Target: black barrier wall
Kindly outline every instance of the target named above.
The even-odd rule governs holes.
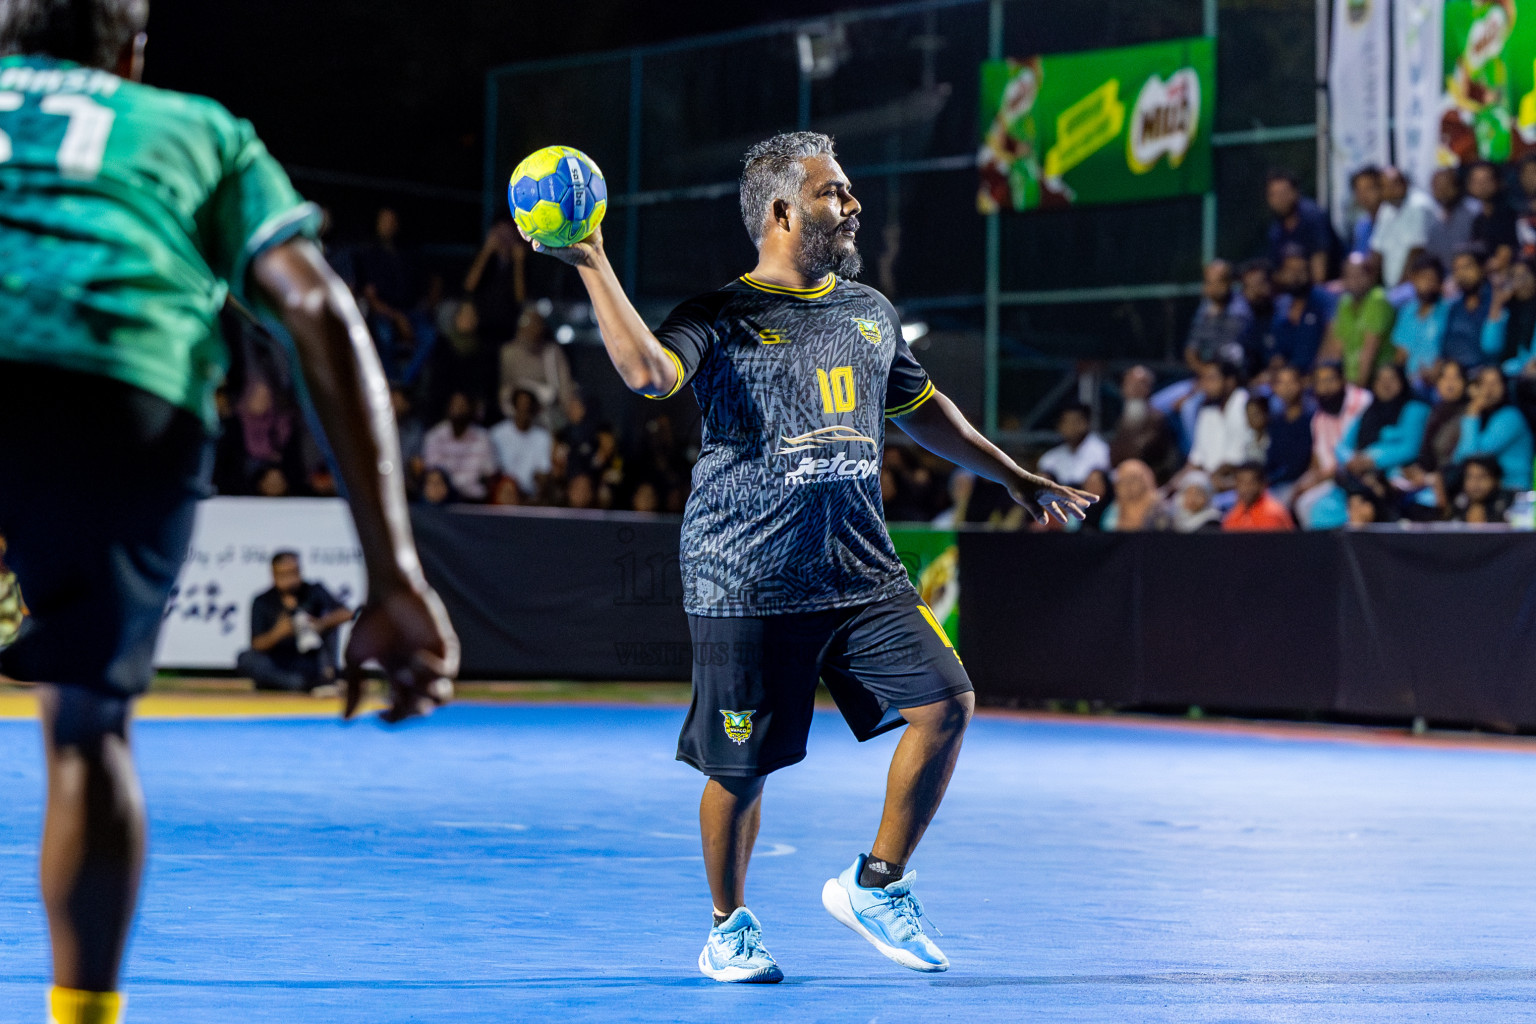
[[[687,680],[691,674],[691,653],[678,562],[679,521],[621,514],[563,512],[556,516],[529,510],[415,508],[412,517],[426,574],[446,605],[463,645],[463,673],[469,677],[619,680]]]
[[[1536,728],[1536,535],[1516,533],[1439,533],[1354,532],[1335,534],[1198,535],[1139,534],[1092,536],[976,533],[959,536],[965,662],[981,695],[1029,700],[1094,700],[1121,707],[1194,705],[1243,713],[1318,713],[1367,718],[1412,718],[1510,728]]]

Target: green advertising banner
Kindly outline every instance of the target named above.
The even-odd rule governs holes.
[[[1214,99],[1214,52],[1211,39],[1195,38],[1114,49],[984,62],[981,71],[981,130],[979,210],[984,213],[1144,200],[1208,192],[1212,185],[1211,137]]]
[[[1464,164],[1481,158],[1496,161],[1515,160],[1536,149],[1536,2],[1509,0],[1446,0],[1444,11],[1444,51],[1445,105],[1441,123],[1441,159],[1444,164]]]
[[[959,567],[957,540],[955,531],[916,526],[892,525],[889,530],[897,553],[914,585],[952,643],[959,645],[958,621]]]

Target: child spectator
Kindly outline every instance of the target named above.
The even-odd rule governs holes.
[[[446,471],[438,467],[431,467],[426,470],[422,484],[421,499],[426,504],[440,506],[456,502],[459,498],[454,491],[451,481]]]
[[[1202,471],[1193,471],[1182,476],[1173,510],[1173,529],[1180,533],[1214,532],[1221,528],[1221,514],[1213,505],[1214,494],[1210,478]]]
[[[1269,418],[1270,403],[1268,399],[1257,395],[1250,395],[1245,410],[1250,433],[1245,445],[1245,453],[1244,462],[1266,463],[1271,442],[1269,431]]]
[[[1452,517],[1455,521],[1480,524],[1504,523],[1512,498],[1511,493],[1502,487],[1502,469],[1496,458],[1474,457],[1467,460],[1463,467],[1461,492],[1455,500]]]
[[[1235,473],[1236,502],[1221,523],[1222,530],[1229,532],[1277,532],[1294,530],[1295,524],[1290,512],[1265,487],[1265,470],[1262,464],[1249,462],[1238,467]]]

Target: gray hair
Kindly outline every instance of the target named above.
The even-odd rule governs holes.
[[[744,156],[745,167],[740,182],[740,205],[744,223],[754,245],[761,245],[765,225],[772,203],[780,199],[791,201],[797,199],[805,179],[804,159],[823,154],[835,156],[833,138],[821,133],[802,131],[780,134],[752,146]]]
[[[41,54],[109,70],[115,65],[122,50],[145,27],[148,17],[148,0],[0,0],[0,56],[15,54]]]

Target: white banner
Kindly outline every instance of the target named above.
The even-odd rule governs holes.
[[[1355,213],[1349,181],[1351,173],[1368,164],[1384,166],[1390,162],[1388,125],[1389,107],[1389,32],[1388,0],[1335,0],[1329,71],[1330,203],[1335,228],[1349,245]]]
[[[189,554],[167,607],[155,661],[158,668],[233,669],[238,653],[250,645],[249,616],[252,598],[272,587],[270,560],[276,550],[298,551],[304,580],[321,583],[347,606],[355,609],[365,591],[365,574],[360,550],[349,512],[341,499],[265,498],[219,497],[200,503]]]
[[[1394,135],[1396,164],[1418,188],[1428,191],[1430,178],[1436,169],[1444,86],[1443,60],[1444,0],[1396,0],[1394,12]]]

